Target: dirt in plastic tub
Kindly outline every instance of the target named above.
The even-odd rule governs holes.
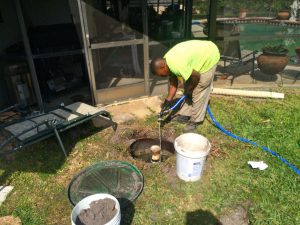
[[[103,225],[110,221],[117,213],[116,203],[111,199],[107,198],[104,198],[90,203],[90,208],[82,210],[76,219],[76,225]]]

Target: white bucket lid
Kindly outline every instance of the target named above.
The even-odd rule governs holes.
[[[174,142],[174,147],[175,149],[178,153],[187,157],[196,158],[207,156],[211,148],[211,145],[207,138],[199,134],[193,133],[184,133],[176,138]]]

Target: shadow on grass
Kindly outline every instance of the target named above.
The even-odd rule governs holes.
[[[135,209],[134,205],[130,200],[126,199],[119,199],[118,197],[119,202],[121,202],[126,205],[125,206],[121,208],[121,225],[130,225],[132,222],[134,217]]]
[[[222,225],[220,221],[210,212],[206,210],[200,210],[202,209],[191,212],[187,212],[186,217],[186,225]]]
[[[13,173],[18,172],[22,172],[39,173],[43,176],[54,174],[65,164],[66,158],[63,153],[55,137],[54,136],[47,139],[20,149],[19,151],[0,158],[0,184],[7,185],[11,184],[11,177]],[[98,132],[103,130],[109,126],[105,126],[96,128],[91,125],[91,122],[87,122],[89,123],[81,124],[74,128],[64,132],[60,134],[63,143],[68,156],[77,143]]]

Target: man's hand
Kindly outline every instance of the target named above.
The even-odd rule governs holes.
[[[171,105],[172,101],[170,101],[166,99],[165,99],[163,104],[161,106],[161,110],[160,115],[162,115],[166,113],[168,111],[169,111],[172,105],[172,103]]]

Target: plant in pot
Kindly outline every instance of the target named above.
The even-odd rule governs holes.
[[[288,20],[290,16],[290,13],[288,9],[282,9],[284,10],[279,10],[277,14],[277,19],[282,20]]]
[[[246,18],[247,14],[247,9],[245,8],[240,8],[239,14],[239,18],[242,19]]]
[[[288,63],[288,49],[286,48],[282,45],[278,45],[274,46],[265,46],[262,50],[263,54],[259,55],[257,59],[258,67],[263,73],[271,75],[274,75],[284,70],[284,69]]]
[[[288,20],[290,17],[290,8],[291,2],[289,1],[276,1],[274,2],[273,0],[273,2],[275,9],[279,10],[278,12],[277,13],[277,19],[280,20]],[[282,9],[280,10],[278,9]]]
[[[242,0],[244,1],[237,1],[233,2],[236,3],[231,7],[234,7],[235,10],[238,15],[239,18],[241,19],[245,19],[247,15],[247,6],[248,8],[250,4],[252,4],[251,2],[247,0]]]
[[[297,55],[299,59],[300,57],[300,46],[299,46],[295,48],[295,52]]]

